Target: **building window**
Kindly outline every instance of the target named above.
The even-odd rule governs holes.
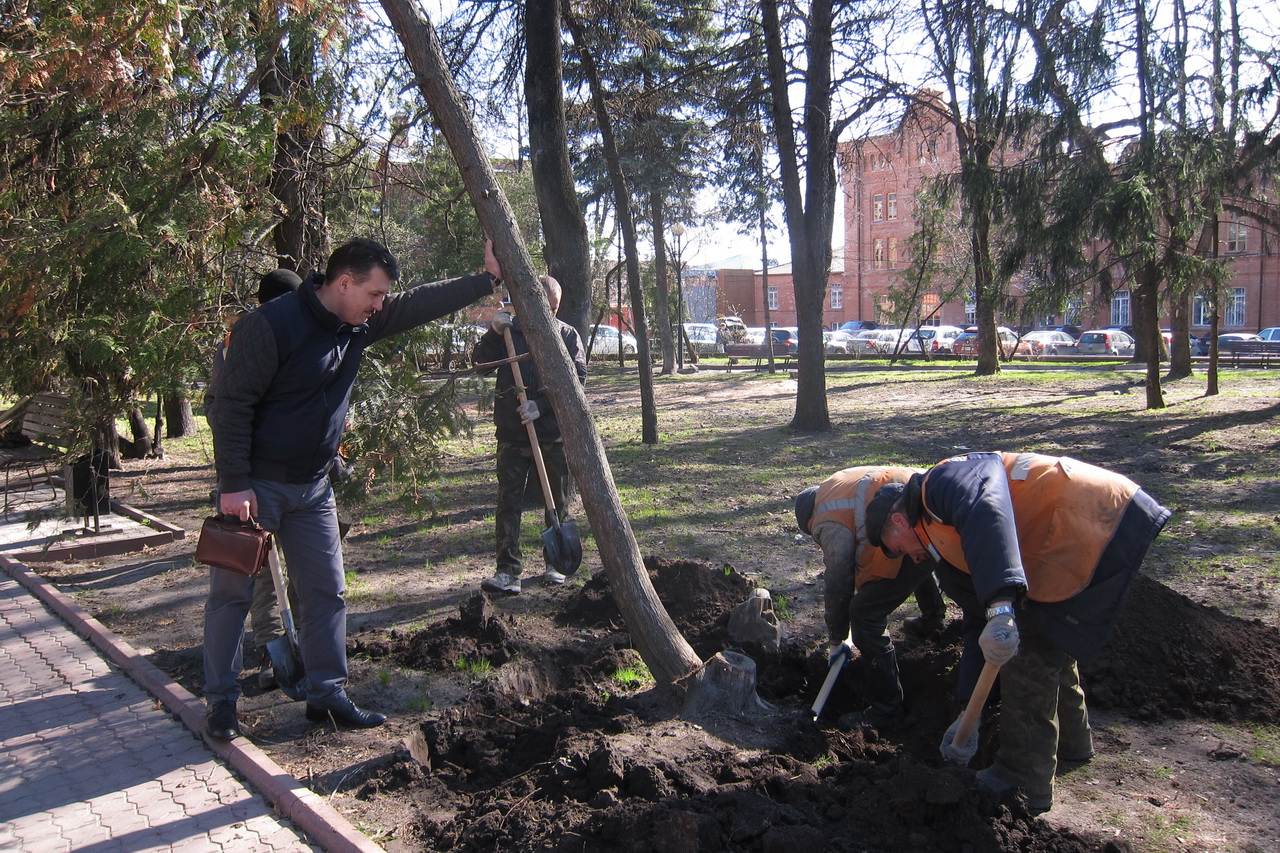
[[[971,293],[966,296],[965,309],[965,321],[966,325],[971,325],[976,323],[976,312],[977,304],[973,294]]]
[[[1244,326],[1246,315],[1246,292],[1244,288],[1231,288],[1227,302],[1227,309],[1225,313],[1225,325],[1232,327]]]
[[[1226,249],[1227,253],[1245,253],[1248,249],[1247,228],[1237,215],[1228,223]]]
[[[921,302],[921,313],[922,325],[931,326],[937,326],[941,324],[940,298],[938,294],[932,293],[927,293],[923,295]]]
[[[1191,323],[1195,326],[1206,326],[1210,325],[1211,313],[1211,306],[1208,299],[1203,294],[1197,294],[1194,299],[1192,309],[1192,318]]]
[[[1063,316],[1065,324],[1078,325],[1080,324],[1083,307],[1083,300],[1076,298],[1068,300]]]
[[[779,310],[779,291],[777,286],[769,285],[767,293],[768,306],[770,310]]]
[[[841,286],[832,286],[830,294],[830,302],[832,310],[839,310],[843,308],[843,290]]]
[[[1112,326],[1121,326],[1130,325],[1131,321],[1130,316],[1130,293],[1126,290],[1115,292],[1111,301],[1110,322]]]
[[[889,220],[897,220],[897,202],[896,193],[888,193],[886,198],[887,206],[887,211],[886,215]]]
[[[884,194],[875,194],[873,197],[873,213],[872,217],[874,222],[879,222],[883,221],[884,215]]]
[[[933,163],[937,163],[936,141],[931,139],[924,139],[919,142],[917,147],[918,155],[918,160],[920,164]]]
[[[885,241],[881,238],[877,238],[874,243],[874,261],[873,268],[879,270],[885,268]]]
[[[888,262],[890,268],[896,268],[898,263],[898,239],[894,237],[889,238]]]

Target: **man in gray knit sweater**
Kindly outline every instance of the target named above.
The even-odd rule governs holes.
[[[308,719],[363,729],[382,724],[384,715],[358,708],[347,695],[346,616],[343,562],[333,493],[327,475],[340,442],[352,387],[364,349],[374,342],[442,317],[493,293],[501,283],[501,268],[486,243],[484,273],[389,293],[400,272],[392,253],[373,240],[353,240],[333,251],[324,274],[312,274],[297,291],[266,303],[236,323],[217,382],[213,429],[220,512],[253,518],[276,534],[290,571],[303,619],[300,629]],[[212,738],[229,739],[239,736],[236,708],[244,620],[252,599],[253,579],[211,568],[204,634],[206,728]]]

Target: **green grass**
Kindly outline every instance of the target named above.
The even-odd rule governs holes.
[[[612,680],[625,689],[635,689],[654,684],[654,678],[648,668],[642,661],[634,664],[618,668],[611,676]]]
[[[494,665],[487,659],[482,657],[472,658],[462,656],[454,661],[454,669],[475,678],[484,678],[492,674]]]
[[[384,668],[380,668],[377,672],[376,677],[379,685],[385,688],[386,687],[390,686],[392,678],[390,671]]]
[[[423,694],[413,698],[407,703],[408,710],[418,713],[426,713],[431,711],[434,707],[434,703],[429,696]]]
[[[779,594],[773,597],[773,610],[780,621],[790,621],[794,616],[790,602],[786,595]]]

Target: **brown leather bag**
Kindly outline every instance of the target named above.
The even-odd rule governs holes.
[[[251,577],[255,575],[267,561],[272,544],[272,534],[253,521],[244,522],[234,516],[217,515],[208,517],[204,520],[196,547],[195,558],[198,562]]]

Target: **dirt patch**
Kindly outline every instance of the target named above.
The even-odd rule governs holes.
[[[1245,620],[1197,603],[1153,579],[1137,576],[1107,649],[1099,659],[1081,668],[1090,703],[1120,711],[1142,720],[1201,717],[1224,721],[1245,720],[1272,722],[1280,718],[1280,631],[1257,620]]]
[[[645,558],[645,566],[657,594],[675,623],[702,659],[728,646],[727,625],[731,609],[745,600],[756,585],[729,565],[719,569],[707,563],[687,560],[670,560],[651,556]],[[612,596],[607,575],[602,571],[595,574],[562,612],[559,619],[563,624],[591,627],[623,627],[623,622]]]
[[[490,600],[483,593],[475,593],[460,606],[458,615],[419,631],[405,632],[396,630],[363,632],[349,639],[347,652],[374,660],[389,658],[399,664],[413,669],[445,671],[479,665],[482,660],[485,667],[500,667],[514,658],[518,651],[507,622],[495,612]]]

